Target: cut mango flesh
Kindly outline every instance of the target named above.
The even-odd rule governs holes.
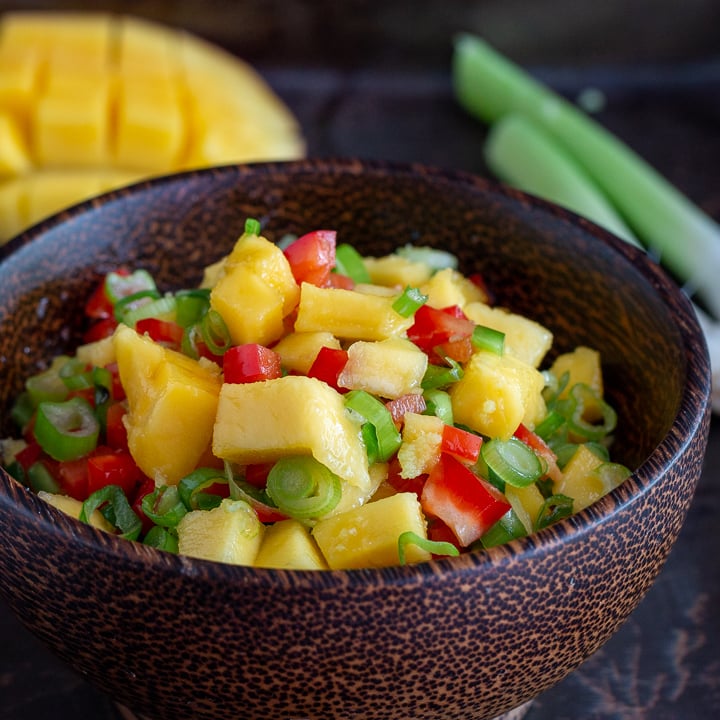
[[[16,12],[4,13],[0,22],[0,243],[60,208],[138,179],[186,169],[237,162],[292,159],[304,156],[305,146],[295,117],[254,69],[241,60],[192,34],[134,17],[104,13]]]

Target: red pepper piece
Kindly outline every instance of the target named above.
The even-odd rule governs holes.
[[[156,318],[145,318],[137,321],[135,328],[140,335],[147,334],[153,341],[178,351],[181,347],[184,331],[184,328],[175,322],[163,320]]]
[[[438,518],[450,527],[462,547],[467,547],[478,539],[512,507],[503,494],[489,483],[476,475],[466,466],[449,454],[441,454],[440,459],[429,475],[422,492],[421,501],[424,512],[429,516]]]
[[[255,343],[249,343],[229,348],[223,356],[223,362],[224,382],[229,383],[248,383],[273,379],[281,377],[282,373],[280,355],[274,351],[262,345]]]
[[[397,454],[389,461],[387,481],[397,492],[414,492],[420,500],[426,480],[428,476],[424,474],[410,478],[405,478],[401,476],[401,466]]]
[[[111,318],[114,313],[113,303],[108,296],[106,290],[106,280],[105,276],[90,296],[85,306],[85,315],[90,318],[97,319],[104,319]],[[129,276],[130,272],[126,269],[120,269],[115,272],[119,275]]]
[[[427,535],[429,540],[436,542],[447,542],[457,547],[459,551],[463,550],[457,538],[451,529],[442,521],[436,518],[428,523]]]
[[[338,387],[338,378],[348,361],[348,354],[345,350],[323,346],[320,349],[307,374],[310,377],[318,379],[323,381],[338,391],[344,393],[347,389]]]
[[[114,450],[128,451],[128,447],[127,428],[122,420],[128,411],[122,403],[114,403],[108,407],[106,415],[106,442],[108,446]]]
[[[443,429],[441,447],[441,452],[447,453],[462,461],[472,464],[476,463],[479,457],[480,450],[483,441],[481,437],[464,429],[449,425],[445,425]]]
[[[427,406],[425,399],[422,394],[416,393],[410,393],[384,403],[389,410],[396,425],[400,429],[403,425],[405,414],[409,412],[421,414],[425,411]]]
[[[292,242],[284,251],[285,256],[288,260],[294,277],[297,283],[306,282],[322,287],[327,281],[331,271],[335,264],[336,236],[336,231],[330,230],[318,230],[306,234]]]
[[[153,521],[148,518],[142,509],[142,502],[144,497],[155,491],[156,487],[154,480],[146,477],[142,482],[136,491],[134,498],[131,505],[133,510],[140,519],[142,523],[142,535],[147,534],[154,525]]]
[[[355,286],[355,282],[349,276],[335,272],[331,272],[326,282],[323,287],[352,290]]]
[[[26,473],[31,466],[37,461],[38,461],[43,453],[42,449],[38,442],[33,438],[24,448],[15,454],[15,459],[21,466]]]
[[[267,486],[267,477],[275,462],[267,462],[247,465],[245,468],[245,480],[255,487],[263,489]]]
[[[58,478],[62,492],[79,501],[85,501],[89,495],[88,486],[88,457],[83,457],[75,460],[65,461],[60,463],[58,469]]]
[[[445,345],[466,341],[459,346],[465,354],[476,324],[467,318],[458,306],[453,306],[443,309],[434,308],[428,305],[423,305],[416,311],[413,324],[407,331],[407,337],[431,357],[431,361],[436,362],[442,358],[436,349]]]
[[[134,497],[138,484],[144,481],[145,476],[135,463],[131,455],[125,452],[114,452],[108,448],[107,452],[100,452],[89,457],[87,461],[88,473],[88,495],[108,485],[119,485],[129,499]]]
[[[83,336],[84,343],[95,342],[111,336],[117,327],[118,323],[114,317],[108,317],[97,321],[90,326]]]

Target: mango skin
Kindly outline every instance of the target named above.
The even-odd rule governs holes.
[[[177,352],[164,347],[124,325],[120,325],[113,336],[113,340],[121,381],[126,392],[129,411],[126,417],[129,449],[135,461],[144,473],[155,480],[156,484],[175,484],[185,475],[195,469],[210,445],[221,385],[219,369],[210,363],[202,364]]]

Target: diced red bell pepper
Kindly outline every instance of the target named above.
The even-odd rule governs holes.
[[[24,448],[15,454],[15,459],[21,466],[26,473],[33,464],[38,461],[43,453],[42,449],[38,442],[33,437]]]
[[[100,452],[89,457],[87,461],[88,473],[88,495],[108,485],[119,485],[129,499],[134,497],[138,484],[142,483],[145,477],[129,453],[123,452],[116,452],[109,449],[105,452]]]
[[[530,447],[536,454],[544,460],[547,466],[545,476],[550,477],[554,482],[559,483],[562,479],[562,472],[557,463],[557,457],[555,453],[539,435],[528,429],[522,422],[515,431],[514,436]]]
[[[246,481],[255,487],[262,489],[266,488],[268,475],[275,463],[273,462],[246,465],[244,477]]]
[[[427,405],[425,399],[421,393],[409,393],[384,403],[390,412],[394,422],[400,430],[404,422],[405,414],[409,412],[418,414],[422,414],[426,409]]]
[[[472,464],[476,463],[478,459],[483,440],[480,436],[463,429],[450,425],[445,425],[443,429],[441,445],[441,452],[447,453],[462,461]]]
[[[86,331],[83,336],[84,343],[89,343],[101,340],[111,336],[117,327],[118,323],[114,317],[109,317],[98,320],[91,325]]]
[[[126,408],[122,403],[118,402],[110,405],[107,410],[106,415],[106,444],[114,450],[119,450],[128,451],[128,446],[127,429],[123,421],[123,419],[127,412]]]
[[[454,533],[444,522],[434,517],[428,524],[427,535],[429,540],[436,542],[447,542],[457,547],[460,552],[463,549]]]
[[[306,282],[322,287],[327,281],[331,271],[335,264],[336,236],[336,231],[330,230],[318,230],[306,234],[292,242],[284,251],[285,256],[288,260],[294,277],[297,283]]]
[[[470,343],[475,324],[465,316],[461,309],[457,306],[441,309],[434,308],[426,304],[422,306],[416,311],[413,324],[407,331],[408,338],[430,356],[431,361],[437,362],[441,357],[436,350],[447,344],[447,350],[452,350],[456,343],[460,343],[454,350],[464,357],[467,353],[468,347],[472,352],[472,347]]]
[[[111,373],[112,379],[112,399],[115,401],[121,401],[126,398],[126,394],[120,379],[118,363],[111,363],[105,366],[105,369]]]
[[[62,492],[79,501],[85,501],[89,495],[88,486],[88,457],[82,457],[74,460],[66,461],[60,463],[58,469],[58,479]]]
[[[262,345],[255,343],[249,343],[229,348],[223,356],[223,364],[224,382],[229,383],[249,383],[279,378],[282,374],[280,354]]]
[[[135,328],[138,333],[142,335],[147,334],[153,341],[173,349],[178,350],[181,348],[184,330],[178,323],[157,318],[144,318],[137,321]]]
[[[310,377],[321,380],[340,392],[347,392],[347,388],[340,388],[338,385],[338,379],[348,360],[348,354],[345,350],[323,346],[320,349],[307,374]]]
[[[410,478],[404,478],[401,474],[402,468],[396,454],[389,462],[388,469],[387,482],[398,492],[414,492],[420,500],[426,480],[428,476],[424,474]]]
[[[155,491],[156,487],[154,480],[146,477],[137,489],[134,497],[131,502],[131,506],[133,510],[140,519],[142,523],[142,533],[146,535],[154,525],[153,521],[149,519],[142,509],[142,502],[144,497]]]
[[[87,301],[85,307],[85,315],[90,318],[97,319],[105,319],[113,317],[114,311],[113,303],[108,296],[106,290],[106,280],[104,276]],[[118,269],[116,274],[127,276],[131,273],[126,269]]]
[[[355,286],[355,282],[349,276],[336,272],[331,272],[326,282],[323,287],[352,290]]]
[[[512,507],[502,493],[489,483],[476,475],[466,466],[449,454],[441,454],[439,461],[430,473],[424,487],[421,498],[421,502],[424,512],[429,516],[438,518],[450,527],[462,547],[467,547],[478,539]]]

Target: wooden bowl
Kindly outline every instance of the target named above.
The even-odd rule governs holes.
[[[330,228],[365,253],[381,253],[408,242],[444,247],[459,255],[464,272],[482,272],[500,304],[539,320],[555,332],[555,352],[588,343],[603,354],[607,392],[620,417],[613,456],[636,470],[626,483],[592,507],[535,535],[489,551],[407,567],[330,572],[282,571],[222,565],[168,554],[97,531],[62,515],[4,474],[0,480],[0,593],[25,625],[76,670],[121,704],[158,720],[257,719],[483,720],[514,708],[556,683],[599,648],[632,612],[658,574],[680,530],[700,474],[708,434],[710,375],[705,345],[689,301],[647,256],[568,212],[473,176],[422,167],[342,160],[222,168],[173,176],[114,192],[70,210],[28,231],[8,246],[0,270],[0,353],[3,382],[0,392],[4,436],[13,432],[7,413],[25,378],[80,341],[83,302],[102,274],[121,264],[149,269],[168,290],[199,281],[202,267],[229,250],[248,216],[260,219],[266,234],[278,240],[285,233]]]

